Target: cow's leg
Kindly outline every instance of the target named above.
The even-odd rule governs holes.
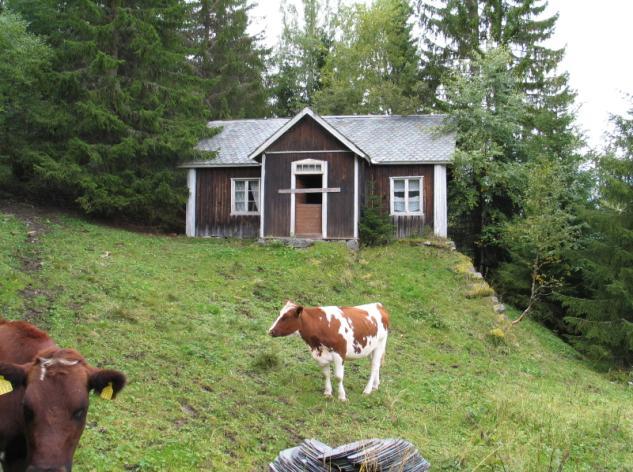
[[[382,361],[383,360],[386,347],[386,339],[381,340],[372,354],[371,369],[371,374],[368,382],[363,392],[363,393],[368,395],[374,390],[378,389],[380,382],[380,369]]]
[[[324,376],[325,378],[325,384],[324,395],[327,396],[331,396],[332,394],[331,374],[330,363],[324,363],[326,364],[321,364],[321,368]]]
[[[342,358],[339,354],[333,353],[334,371],[336,379],[339,381],[338,388],[338,398],[343,401],[347,401],[345,390],[343,385],[344,371],[344,362]]]

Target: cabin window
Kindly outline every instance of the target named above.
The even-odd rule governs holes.
[[[231,215],[258,215],[260,206],[260,193],[259,189],[260,183],[260,179],[231,179]]]
[[[423,198],[422,194],[423,184],[423,177],[419,176],[408,177],[391,177],[390,211],[391,215],[423,215]]]
[[[310,164],[297,164],[296,167],[295,174],[300,174],[304,173],[313,174],[318,173],[318,174],[322,173],[322,165],[319,163],[314,163]]]
[[[293,174],[324,174],[325,161],[318,160],[312,159],[303,159],[305,160],[295,161],[292,164],[292,170]]]

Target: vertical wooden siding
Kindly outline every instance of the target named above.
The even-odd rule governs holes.
[[[380,196],[382,211],[389,215],[390,209],[390,177],[424,176],[423,191],[423,216],[390,216],[395,228],[395,237],[400,238],[411,236],[422,235],[425,227],[433,229],[433,207],[434,203],[433,188],[434,165],[374,165],[366,167],[364,175],[365,201],[372,181],[374,193]]]
[[[279,194],[279,189],[289,189],[291,185],[291,165],[293,161],[302,160],[307,158],[328,161],[328,187],[341,187],[341,193],[328,193],[328,225],[327,232],[328,238],[337,238],[350,239],[354,238],[354,206],[353,202],[354,194],[354,156],[352,152],[342,153],[325,153],[300,153],[272,154],[266,156],[265,217],[264,234],[268,237],[290,237],[290,194]]]
[[[276,151],[334,150],[347,150],[347,148],[334,137],[311,118],[306,116],[298,122],[268,148],[265,152]]]
[[[245,167],[241,168],[219,168],[197,169],[196,218],[196,236],[234,237],[245,238],[256,238],[259,234],[259,215],[249,215],[231,216],[231,178],[259,178],[261,169],[257,167]]]

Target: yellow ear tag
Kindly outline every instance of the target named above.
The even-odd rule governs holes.
[[[100,397],[105,400],[111,400],[113,396],[113,389],[112,382],[109,382],[107,386],[103,388],[100,394]]]
[[[0,375],[0,395],[8,394],[9,393],[13,391],[13,389],[12,385],[9,381],[4,379],[4,377]]]

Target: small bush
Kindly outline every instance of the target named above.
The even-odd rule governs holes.
[[[365,246],[376,246],[385,245],[392,241],[394,236],[394,227],[388,215],[382,211],[380,197],[373,192],[373,183],[371,183],[367,204],[362,212],[359,226],[360,238],[361,243]]]

